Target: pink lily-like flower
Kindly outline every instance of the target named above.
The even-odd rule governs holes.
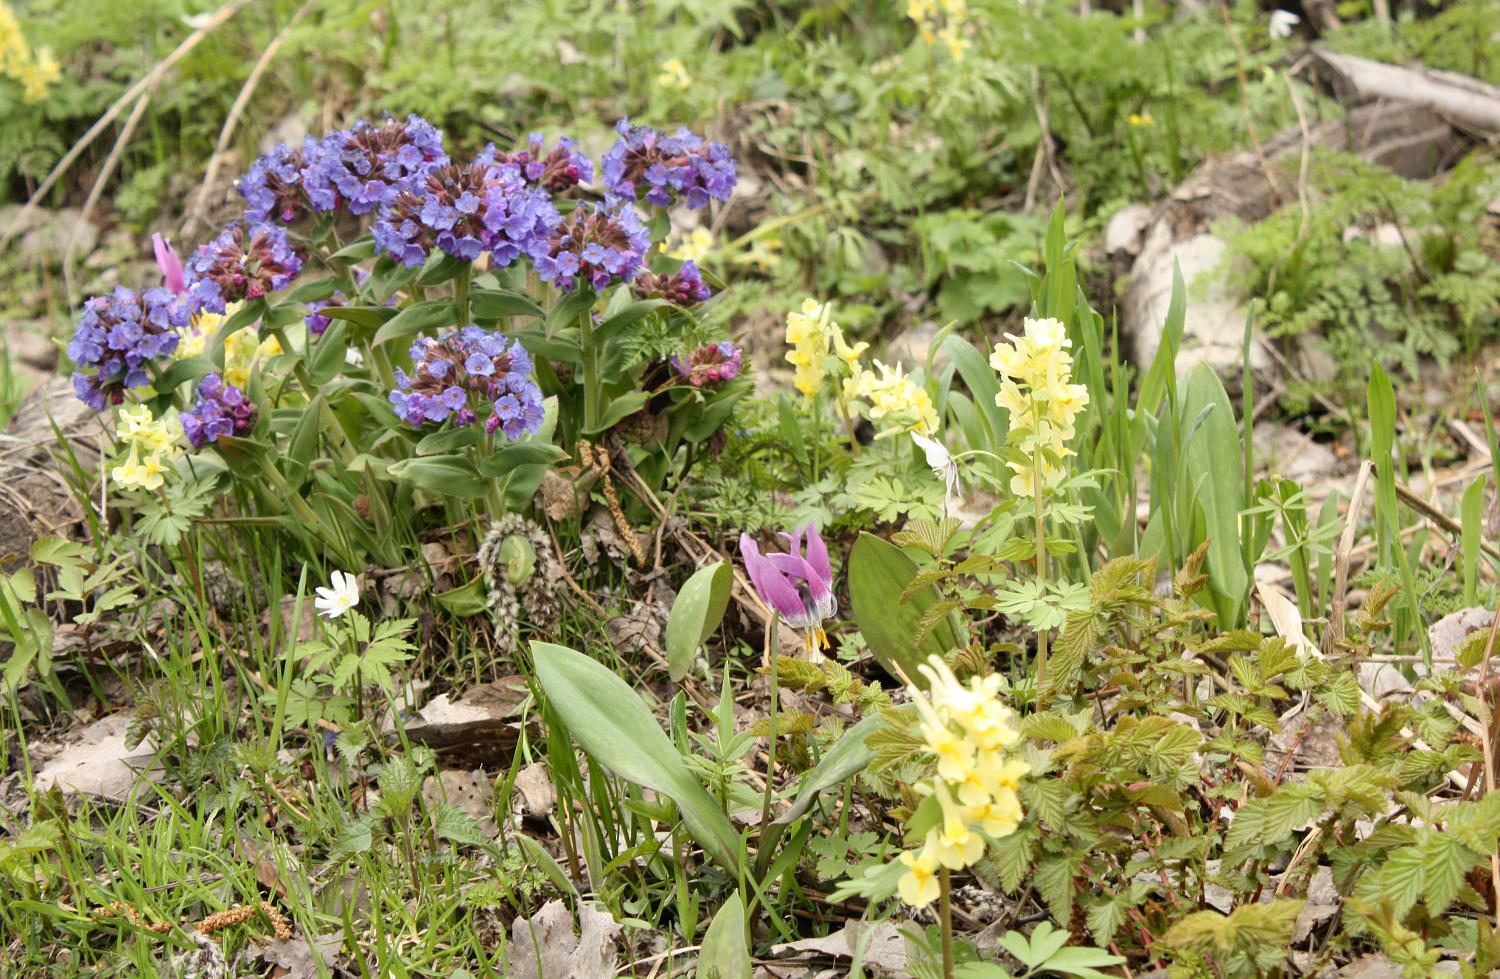
[[[175,295],[181,296],[186,290],[184,268],[179,258],[168,241],[158,233],[153,233],[152,239],[155,256],[164,278],[164,286]]]
[[[740,550],[747,573],[762,600],[792,628],[804,631],[807,648],[811,650],[817,645],[827,649],[829,644],[821,624],[837,612],[837,602],[832,590],[832,574],[827,549],[815,526],[810,524],[792,534],[782,533],[789,543],[789,553],[761,554],[754,540],[747,533],[740,536]],[[807,536],[805,554],[802,542],[804,532]]]

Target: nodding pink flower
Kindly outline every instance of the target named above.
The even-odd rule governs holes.
[[[167,239],[158,233],[153,233],[152,240],[156,259],[164,278],[164,285],[173,295],[180,296],[186,291],[184,270],[181,261]]]
[[[740,536],[740,550],[747,573],[761,598],[794,629],[804,630],[807,647],[811,651],[815,642],[825,648],[829,645],[821,624],[837,612],[837,602],[832,590],[832,575],[827,549],[816,527],[810,523],[792,534],[782,533],[789,543],[789,553],[761,554],[753,538],[746,534]],[[802,541],[804,533],[808,536],[805,552]]]

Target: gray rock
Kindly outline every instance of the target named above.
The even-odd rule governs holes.
[[[1185,322],[1176,367],[1180,375],[1200,363],[1208,363],[1231,387],[1240,374],[1244,328],[1248,311],[1242,299],[1232,294],[1221,271],[1228,244],[1208,231],[1175,241],[1169,225],[1160,221],[1148,231],[1125,298],[1123,313],[1135,363],[1149,365],[1160,345],[1172,292],[1174,263],[1178,266],[1188,290]],[[1251,346],[1251,367],[1258,372],[1269,370],[1271,362],[1259,344]]]
[[[1124,206],[1114,213],[1105,228],[1103,239],[1104,250],[1111,256],[1122,254],[1133,256],[1141,251],[1145,232],[1151,221],[1153,211],[1148,205],[1136,203]]]
[[[84,217],[82,211],[76,208],[64,208],[53,212],[43,212],[44,221],[22,234],[18,246],[19,254],[33,261],[60,261],[71,242],[76,238],[75,255],[85,256],[92,252],[99,239],[99,231],[96,225]]]

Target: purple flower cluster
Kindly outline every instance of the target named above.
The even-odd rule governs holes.
[[[402,187],[382,210],[372,229],[377,248],[409,266],[421,265],[435,246],[454,258],[471,261],[487,250],[491,253],[493,267],[504,267],[521,254],[535,252],[561,218],[544,191],[527,185],[517,166],[495,163],[493,148],[488,148],[467,167],[450,164],[432,168]]]
[[[543,152],[543,136],[533,132],[528,138],[527,148],[503,155],[499,161],[516,166],[527,183],[553,194],[563,193],[577,184],[590,181],[593,175],[593,163],[577,149],[577,143],[566,137],[561,137],[549,152]]]
[[[222,314],[230,303],[259,298],[285,287],[293,281],[301,270],[302,258],[293,248],[283,227],[266,223],[248,227],[237,223],[229,226],[215,240],[199,247],[188,263],[188,294],[197,309]]]
[[[605,188],[611,199],[637,201],[643,194],[647,202],[664,207],[671,206],[680,196],[693,210],[706,207],[710,199],[726,200],[731,196],[736,180],[735,161],[724,143],[706,141],[686,129],[680,129],[670,137],[648,126],[631,127],[627,119],[621,119],[615,128],[621,136],[604,157],[602,167]]]
[[[471,425],[479,419],[474,404],[488,405],[491,411],[485,421],[485,430],[492,434],[499,428],[510,440],[538,431],[543,417],[541,390],[531,378],[532,359],[519,342],[509,341],[502,333],[467,326],[441,338],[420,337],[412,344],[413,375],[397,369],[398,388],[390,393],[390,400],[402,420],[417,427],[429,422],[442,423],[451,417],[455,426]]]
[[[284,223],[292,223],[309,211],[311,206],[303,185],[303,175],[309,157],[316,158],[319,146],[317,140],[307,137],[301,150],[293,149],[282,143],[255,161],[245,175],[236,182],[236,188],[246,202],[245,219],[253,225],[274,220]]]
[[[121,404],[125,391],[150,382],[146,366],[157,359],[174,353],[179,340],[178,330],[191,322],[190,310],[165,288],[154,288],[141,294],[120,285],[111,295],[89,298],[66,351],[77,367],[73,380],[76,395],[97,412],[109,403]]]
[[[707,301],[712,294],[695,262],[689,260],[684,262],[678,270],[670,275],[661,275],[648,271],[640,272],[633,284],[636,292],[644,298],[659,298],[685,308]]]
[[[199,448],[208,442],[215,442],[223,436],[244,436],[254,428],[257,412],[256,407],[238,387],[224,382],[219,374],[211,373],[202,378],[197,387],[197,399],[194,406],[180,414],[185,436],[194,448]]]
[[[643,268],[645,254],[651,244],[649,234],[630,204],[609,207],[596,205],[578,207],[552,231],[550,239],[542,242],[533,255],[540,278],[564,291],[572,291],[579,276],[596,290],[602,290],[613,281],[631,282]]]
[[[300,172],[305,193],[316,211],[330,211],[342,206],[355,215],[369,213],[390,202],[402,186],[431,168],[448,163],[441,132],[414,113],[404,121],[389,119],[378,126],[361,120],[349,129],[328,133],[307,156],[306,163]]]
[[[674,354],[671,363],[677,373],[695,387],[726,382],[738,376],[743,368],[742,349],[731,341],[724,341],[719,343],[703,346],[692,352],[686,362]]]

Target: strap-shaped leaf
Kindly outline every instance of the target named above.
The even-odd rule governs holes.
[[[533,641],[532,650],[537,676],[551,706],[577,742],[599,763],[619,777],[665,794],[677,804],[693,837],[721,866],[734,875],[738,867],[739,839],[727,817],[695,777],[638,694],[609,668],[576,651],[559,645]]]

